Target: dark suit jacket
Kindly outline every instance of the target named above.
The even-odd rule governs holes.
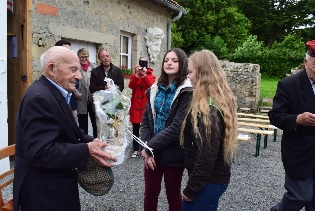
[[[89,151],[86,143],[93,140],[93,137],[85,135],[80,131],[69,109],[69,106],[59,90],[45,77],[41,76],[39,80],[34,82],[28,89],[21,102],[17,117],[16,126],[16,143],[15,166],[13,189],[14,203],[15,211],[16,211],[19,202],[23,211],[50,211],[71,210],[76,211],[80,210],[80,204],[77,179],[76,175],[75,168],[86,168],[87,163],[89,156]]]
[[[305,70],[303,70],[280,81],[279,80],[277,91],[273,103],[273,108],[269,113],[269,117],[272,124],[283,130],[281,146],[282,160],[285,170],[290,176],[299,179],[305,179],[311,176],[314,171],[315,165],[315,127],[299,126],[296,125],[296,117],[304,112],[308,112],[315,113],[315,96],[312,87]]]
[[[107,83],[104,80],[106,76],[105,74],[104,67],[102,64],[101,65],[93,69],[91,73],[90,83],[90,87],[89,88],[91,93],[93,93],[100,90],[104,90]],[[107,77],[112,79],[114,82],[114,84],[118,86],[120,91],[123,91],[124,87],[124,78],[121,69],[115,66],[114,66],[111,62],[110,67]]]

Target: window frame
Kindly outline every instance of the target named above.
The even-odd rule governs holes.
[[[122,67],[123,63],[122,65],[122,57],[125,56],[127,57],[127,64],[123,64],[125,65],[126,65],[128,69],[131,69],[132,64],[131,60],[132,62],[132,38],[131,34],[122,32],[120,36],[120,67]],[[124,44],[123,39],[125,36],[128,40],[127,53],[123,53],[122,51],[124,46],[122,45]]]

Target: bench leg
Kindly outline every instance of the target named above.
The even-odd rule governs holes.
[[[256,143],[256,150],[255,157],[259,156],[260,144],[261,134],[257,134]]]
[[[277,133],[277,129],[274,129],[274,142],[276,142]]]
[[[268,148],[267,147],[267,143],[268,135],[265,135],[264,140],[264,149]]]

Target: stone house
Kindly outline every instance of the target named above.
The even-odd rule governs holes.
[[[84,47],[90,51],[90,60],[98,64],[96,57],[98,50],[104,48],[111,52],[113,64],[117,66],[125,65],[129,68],[136,67],[139,57],[143,55],[148,56],[150,61],[149,66],[154,69],[156,76],[160,75],[162,55],[171,47],[171,24],[188,12],[174,0],[51,0],[8,0],[5,6],[5,1],[1,1],[0,10],[7,15],[0,25],[0,46],[9,50],[0,52],[0,82],[0,110],[0,126],[3,130],[3,138],[0,142],[0,147],[15,143],[15,123],[16,115],[21,99],[29,85],[40,76],[40,69],[39,58],[42,53],[61,39],[65,39],[71,42],[71,47],[75,52]],[[259,100],[260,74],[259,65],[245,64],[237,64],[223,61],[222,65],[226,72],[232,89],[237,97],[239,106],[256,108]],[[125,88],[126,95],[130,90]],[[129,85],[126,79],[125,86]],[[12,6],[9,10],[9,2]]]
[[[158,62],[170,46],[171,23],[186,14],[186,10],[174,0],[60,0],[7,0],[8,7],[6,20],[7,24],[7,37],[6,42],[8,46],[7,58],[7,88],[7,106],[8,115],[1,119],[8,119],[8,144],[15,143],[15,120],[20,101],[28,86],[41,75],[39,58],[42,53],[62,38],[71,42],[71,47],[75,52],[83,47],[89,49],[91,61],[98,64],[96,57],[98,50],[104,48],[111,53],[113,64],[117,66],[125,65],[129,68],[133,68],[138,64],[138,60],[141,55],[149,56],[150,65],[158,74],[162,65]],[[124,81],[126,87],[129,81]],[[9,3],[13,6],[9,10]],[[175,18],[171,19],[174,12]],[[3,2],[1,8],[5,6]],[[4,39],[4,35],[0,39]]]

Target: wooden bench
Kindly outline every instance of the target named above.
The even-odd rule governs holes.
[[[261,124],[267,124],[269,125],[269,129],[273,129],[274,131],[274,140],[272,141],[276,142],[277,136],[277,130],[278,128],[272,125],[270,125],[269,117],[263,116],[266,118],[254,118],[256,117],[250,118],[238,118],[238,122],[247,122]],[[261,116],[259,115],[254,115],[257,116]]]
[[[250,133],[256,136],[256,148],[255,157],[259,156],[260,147],[261,137],[263,135],[265,135],[264,147],[267,147],[267,139],[268,135],[273,135],[274,133],[275,132],[271,130],[255,129],[249,128],[245,128],[239,127],[238,130],[240,132],[245,132]]]
[[[13,183],[13,177],[11,178],[8,177],[11,175],[13,175],[14,169],[15,168],[13,168],[0,174],[0,182],[1,180],[0,189],[0,211],[13,211],[13,202],[12,198],[6,201],[4,201],[2,193],[2,190],[6,187]],[[6,158],[15,154],[15,145],[11,145],[0,149],[0,160]]]
[[[253,118],[237,118],[239,122],[240,121],[255,122],[256,122],[264,124],[270,124],[270,123],[269,119],[265,119]]]
[[[251,108],[243,107],[239,109],[241,110],[239,111],[246,112],[250,112],[252,109]]]
[[[239,141],[249,141],[251,138],[249,135],[245,134],[238,134],[237,139]]]
[[[275,130],[276,130],[278,129],[274,126],[272,125],[262,124],[256,123],[244,122],[240,122],[240,120],[237,124],[240,126],[245,126],[257,128],[263,130],[273,130],[274,134],[275,134]],[[265,135],[264,144],[264,148],[267,148],[267,137],[269,136]],[[276,141],[275,138],[277,137],[274,137],[274,142]]]
[[[259,108],[259,112],[262,114],[268,114],[268,112],[272,109],[273,99],[274,98],[262,98],[261,106]]]
[[[256,114],[244,113],[238,113],[236,114],[240,117],[248,117],[262,119],[268,119],[269,121],[269,117],[265,115]]]

